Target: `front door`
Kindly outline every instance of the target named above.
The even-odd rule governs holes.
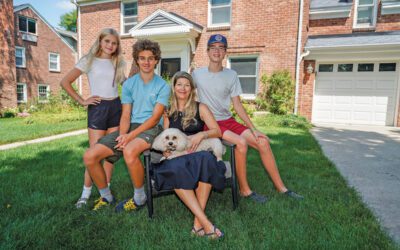
[[[181,58],[162,58],[161,61],[161,76],[164,78],[170,79],[175,73],[181,70]]]

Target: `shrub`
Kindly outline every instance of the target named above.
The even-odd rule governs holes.
[[[260,90],[257,95],[255,101],[256,109],[260,111],[267,111],[268,109],[267,94],[268,83],[268,79],[267,75],[263,74],[261,77],[260,82],[261,86]]]
[[[263,75],[261,78],[262,90],[258,96],[256,100],[257,105],[261,108],[267,108],[271,113],[278,114],[285,114],[292,113],[294,106],[294,82],[288,70],[274,72],[270,77]]]
[[[252,118],[256,110],[256,106],[252,102],[244,100],[242,100],[242,103],[245,110],[248,115]],[[231,104],[230,111],[235,119],[239,119],[239,117]]]
[[[4,109],[0,110],[0,117],[5,118],[11,118],[16,117],[19,111],[18,107],[14,108],[9,108],[5,107]]]

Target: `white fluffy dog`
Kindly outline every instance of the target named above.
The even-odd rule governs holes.
[[[183,155],[188,154],[188,150],[191,146],[190,141],[188,136],[178,129],[174,128],[168,128],[156,137],[152,145],[153,149],[164,152],[168,151],[172,154],[167,158],[169,159]],[[225,148],[222,144],[220,140],[216,138],[212,138],[208,139],[205,139],[201,141],[195,152],[204,150],[208,151],[211,150],[216,157],[218,161],[222,160],[222,156],[225,152]],[[163,157],[162,160],[166,158]]]

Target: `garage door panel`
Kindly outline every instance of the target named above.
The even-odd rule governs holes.
[[[375,88],[375,81],[373,80],[357,80],[355,86],[356,89],[366,89],[371,90]]]
[[[329,72],[322,74],[318,74],[316,78],[315,92],[313,103],[313,115],[312,117],[314,122],[331,122],[357,124],[386,125],[393,125],[396,103],[398,83],[397,76],[398,72],[346,72],[345,74],[341,72]]]
[[[377,85],[376,88],[378,90],[391,90],[395,89],[396,85],[396,82],[393,80],[381,80],[377,81]]]

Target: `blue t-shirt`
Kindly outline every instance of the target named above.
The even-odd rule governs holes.
[[[129,78],[123,83],[121,99],[122,104],[132,104],[131,123],[143,123],[151,117],[156,103],[160,103],[166,107],[168,106],[168,102],[171,91],[169,84],[158,75],[154,75],[153,79],[149,83],[145,84],[139,74],[135,74],[133,77]],[[160,119],[160,123],[162,126],[162,119]]]

